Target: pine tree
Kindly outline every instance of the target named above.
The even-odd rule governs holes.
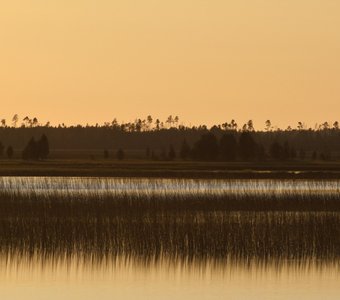
[[[39,155],[38,144],[35,140],[34,137],[32,137],[26,146],[23,151],[22,156],[24,160],[37,160],[39,159]]]
[[[43,134],[38,142],[38,159],[46,159],[48,157],[49,153],[49,142],[47,136],[44,134]]]

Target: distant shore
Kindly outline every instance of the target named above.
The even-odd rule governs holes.
[[[0,160],[0,176],[68,176],[91,177],[149,177],[172,178],[205,178],[228,179],[318,179],[340,179],[340,162],[247,162],[235,162],[231,163],[219,162],[154,161],[140,160],[126,160],[122,161],[112,160],[57,160],[35,161],[11,160]]]

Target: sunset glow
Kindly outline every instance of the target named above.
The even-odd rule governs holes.
[[[137,117],[145,117],[150,114],[163,119],[170,114],[179,115],[183,122],[212,124],[237,119],[240,123],[252,118],[260,128],[267,118],[279,126],[295,125],[300,120],[312,126],[317,122],[337,120],[340,107],[340,57],[340,2],[335,0],[289,0],[285,1],[243,0],[194,0],[155,1],[63,0],[13,0],[0,3],[0,90],[1,118],[11,119],[14,114],[36,116],[44,122],[75,124],[110,121],[115,117],[122,121],[133,120]]]

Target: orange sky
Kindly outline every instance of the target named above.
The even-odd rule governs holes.
[[[14,113],[24,116],[37,116],[41,121],[64,122],[68,124],[104,122],[117,117],[119,121],[130,121],[136,117],[150,114],[162,118],[169,114],[178,115],[187,123],[219,123],[235,118],[241,123],[250,118],[254,119],[256,127],[260,128],[266,119],[270,118],[273,123],[283,127],[301,120],[312,126],[315,122],[340,120],[340,0],[174,0],[170,1],[148,0],[13,0],[0,2],[0,117],[10,119]]]

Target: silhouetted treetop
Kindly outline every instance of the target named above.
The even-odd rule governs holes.
[[[315,150],[319,159],[321,153],[327,158],[340,158],[340,130],[338,121],[324,121],[310,129],[302,120],[284,130],[276,127],[270,119],[255,128],[254,123],[250,120],[240,127],[234,119],[210,127],[203,125],[185,126],[174,113],[163,120],[155,118],[150,115],[144,118],[137,118],[132,122],[119,122],[116,118],[103,124],[67,126],[63,123],[53,126],[48,122],[40,123],[37,117],[14,115],[11,120],[0,119],[0,140],[3,144],[3,151],[9,145],[21,152],[27,145],[32,136],[37,143],[43,143],[37,148],[46,149],[39,153],[39,159],[45,159],[51,151],[51,158],[56,151],[71,150],[100,150],[98,156],[103,157],[103,149],[111,150],[120,148],[125,150],[126,158],[130,157],[130,152],[139,153],[139,157],[146,157],[145,149],[150,148],[147,157],[155,159],[169,158],[169,145],[172,145],[179,158],[186,159],[224,160],[229,161],[235,160],[274,159],[311,159]],[[201,135],[213,134],[217,141],[217,146],[211,141],[212,150],[204,151],[199,150],[206,144],[205,140],[201,141]],[[275,154],[271,149],[275,141],[283,148],[280,155]],[[48,140],[41,138],[43,134],[48,135]],[[300,149],[304,149],[301,156]],[[213,152],[218,148],[218,153]]]

